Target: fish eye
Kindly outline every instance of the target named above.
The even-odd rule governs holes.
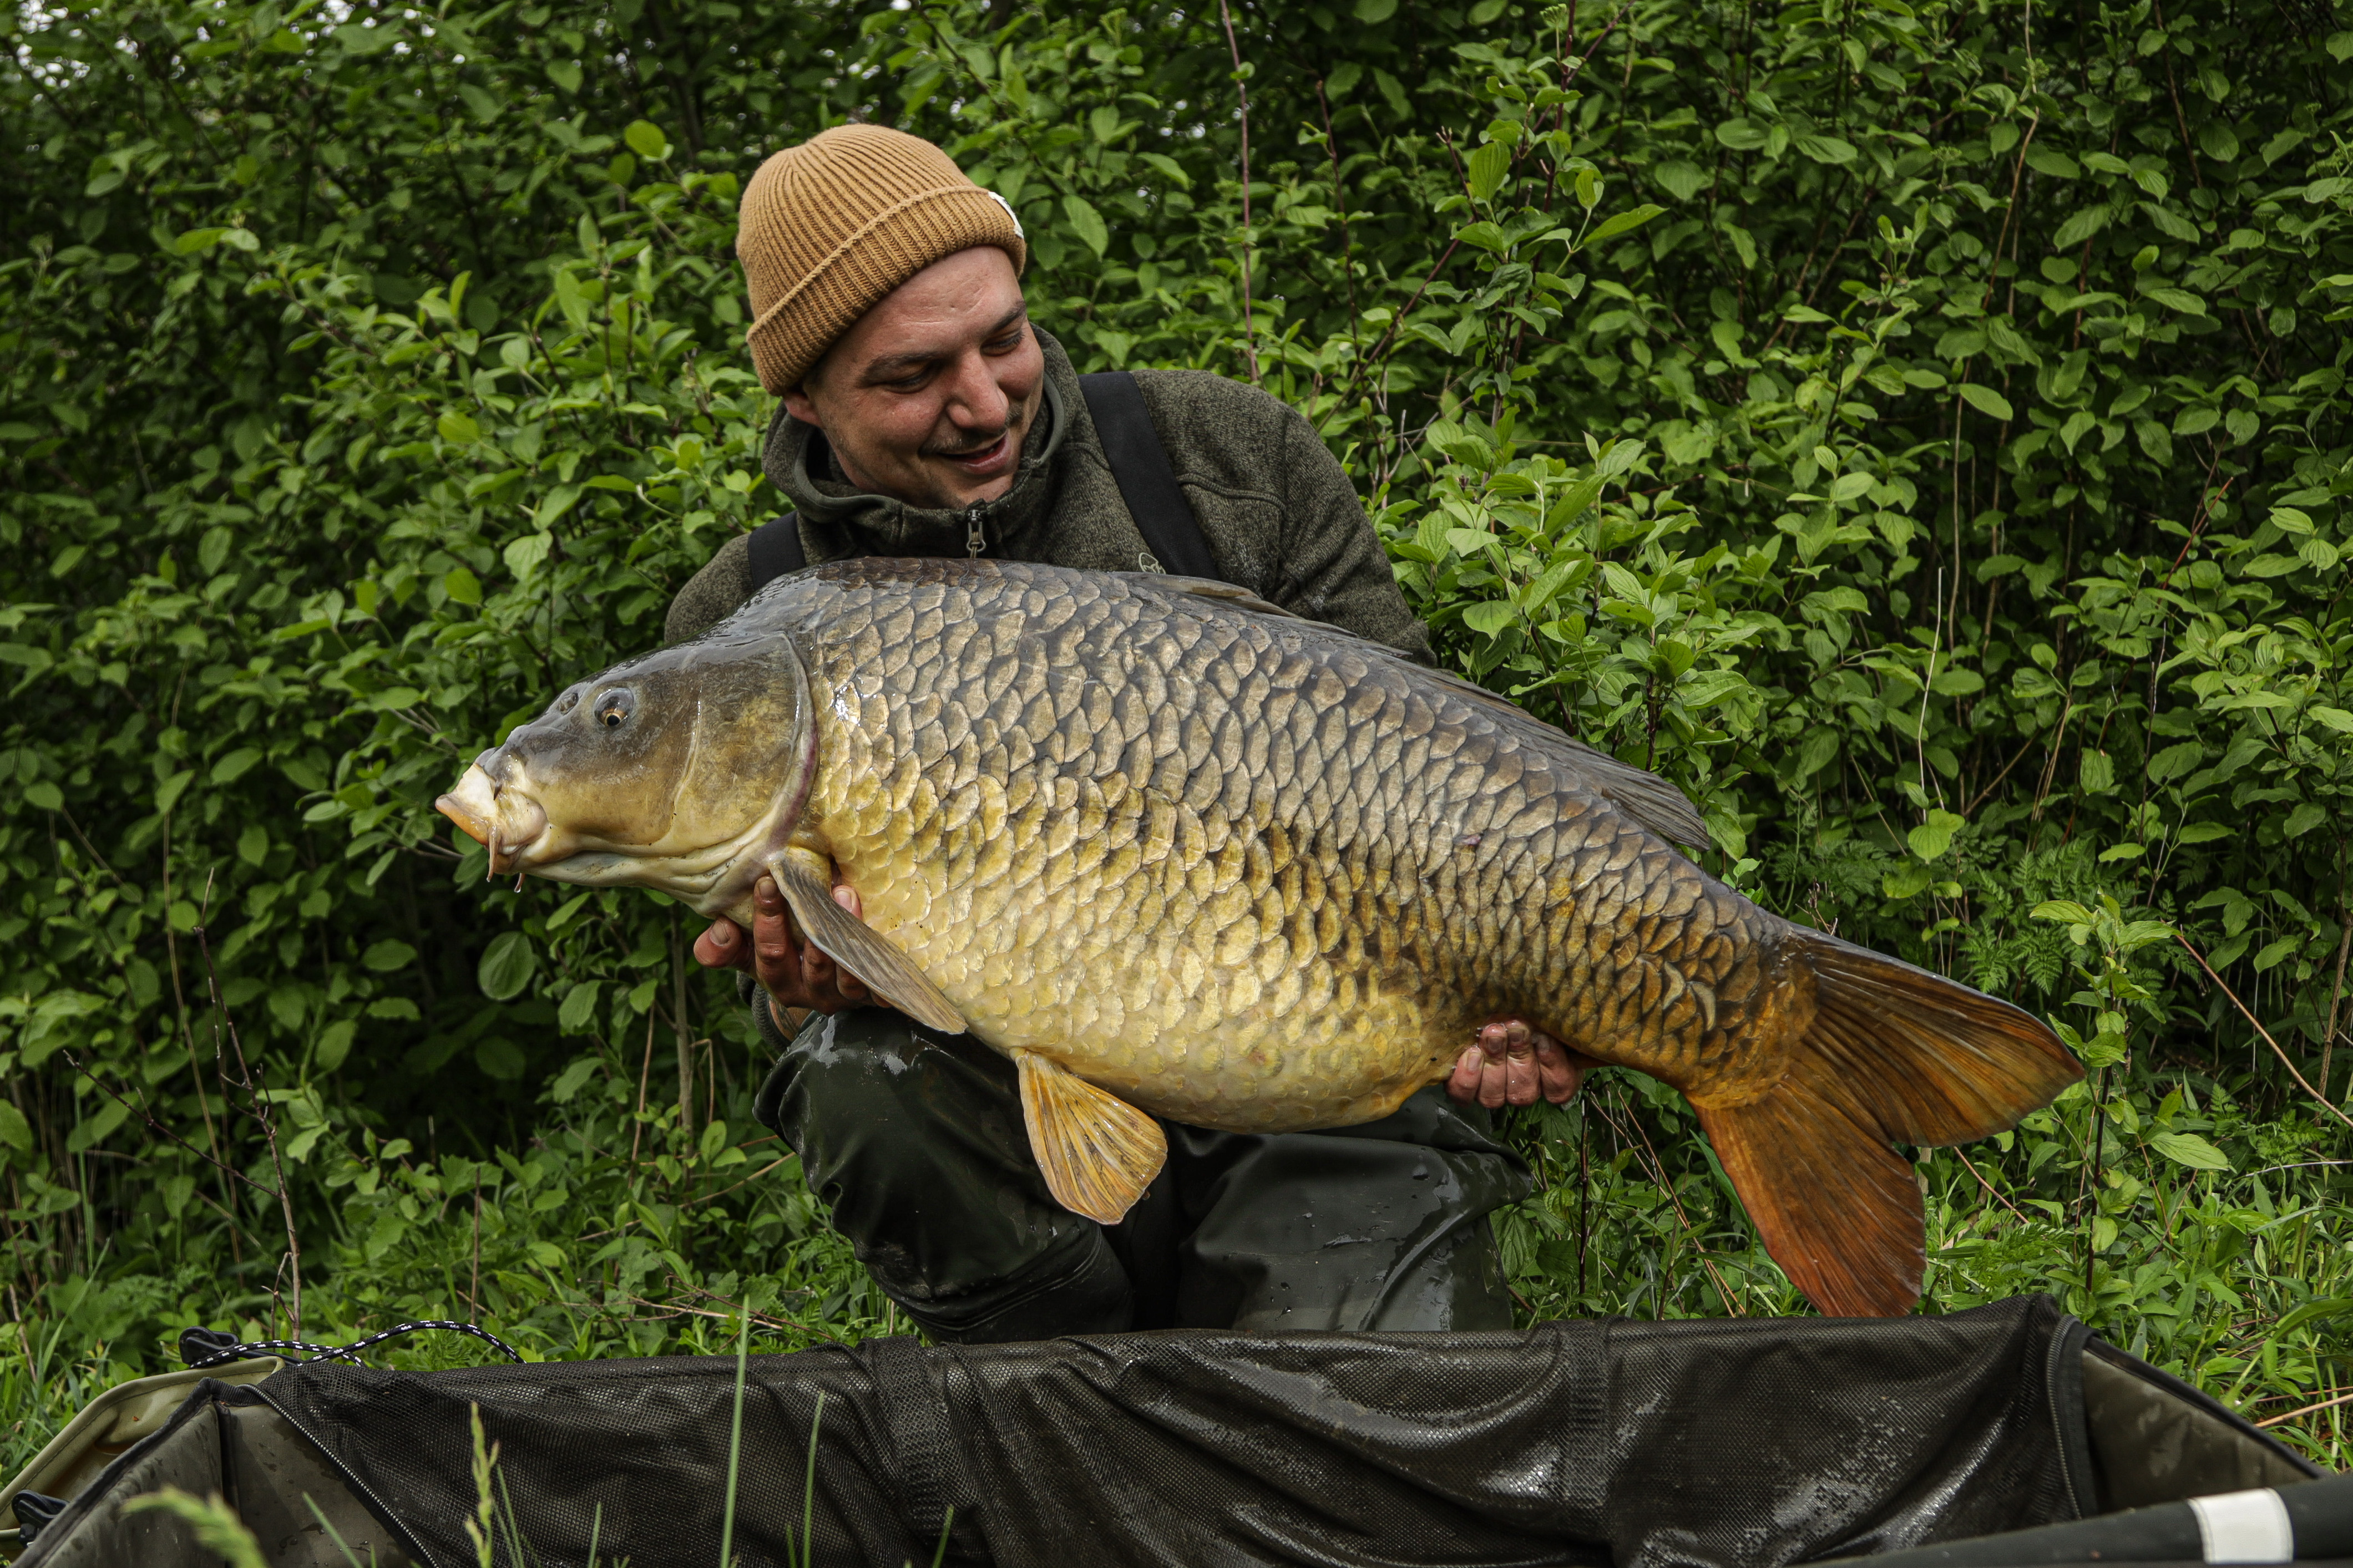
[[[617,729],[627,721],[634,710],[635,694],[626,689],[614,689],[597,696],[594,707],[595,718],[601,726],[608,730]]]

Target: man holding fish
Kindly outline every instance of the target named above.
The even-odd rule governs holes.
[[[1487,1213],[1525,1193],[1526,1173],[1492,1138],[1484,1108],[1569,1099],[1583,1069],[1557,1043],[1517,1018],[1492,1022],[1464,1048],[1451,1080],[1383,1121],[1335,1133],[1261,1136],[1174,1129],[1178,1156],[1137,1214],[1108,1231],[1059,1207],[1046,1191],[1023,1139],[1011,1072],[999,1058],[874,1006],[865,987],[802,940],[773,880],[761,883],[752,931],[720,919],[694,947],[699,961],[754,973],[767,994],[752,1005],[782,1059],[760,1102],[885,1289],[935,1335],[972,1342],[1164,1325],[1409,1329],[1507,1328],[1511,1319]],[[1123,491],[1149,479],[1116,471],[1066,352],[1028,321],[1018,279],[1027,248],[1015,216],[930,143],[880,127],[848,124],[769,159],[745,191],[739,247],[753,303],[752,355],[764,384],[783,402],[764,454],[768,476],[795,503],[801,559],[975,555],[1113,571],[1155,566]],[[1430,659],[1354,486],[1303,418],[1264,392],[1203,373],[1145,372],[1134,379],[1166,457],[1158,501],[1185,507],[1219,575],[1283,606]],[[736,538],[679,595],[669,616],[669,641],[690,638],[738,607],[755,589],[754,551]],[[794,1037],[771,1008],[824,1018]]]
[[[972,1342],[1157,1326],[1454,1330],[1507,1327],[1510,1305],[1488,1216],[1528,1190],[1525,1168],[1491,1136],[1488,1109],[1569,1097],[1594,1061],[1637,1069],[1684,1095],[1771,1258],[1824,1313],[1895,1315],[1916,1302],[1926,1260],[1920,1186],[1906,1148],[1962,1142],[2008,1129],[2083,1075],[2046,1025],[2004,1002],[1765,910],[1684,855],[1707,829],[1676,789],[1434,668],[1345,477],[1300,416],[1255,390],[1194,372],[1082,376],[1021,310],[1019,225],[931,145],[878,127],[843,126],[768,161],[745,191],[741,235],[760,379],[783,399],[764,466],[798,510],[725,546],[673,604],[668,646],[575,683],[471,766],[438,806],[490,849],[492,871],[662,890],[714,920],[697,958],[742,970],[761,1030],[782,1053],[757,1101],[883,1288],[938,1337]]]

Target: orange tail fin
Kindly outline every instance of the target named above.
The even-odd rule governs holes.
[[[1819,1310],[1829,1315],[1901,1315],[1916,1301],[1925,1263],[1923,1209],[1913,1167],[1892,1144],[1942,1145],[1975,1140],[2009,1128],[2082,1077],[2082,1068],[2045,1026],[2014,1006],[1941,977],[1817,932],[1796,930],[1799,963],[1816,977],[1816,1012],[1780,1083],[1758,1099],[1729,1107],[1698,1107],[1702,1123],[1773,1258]]]

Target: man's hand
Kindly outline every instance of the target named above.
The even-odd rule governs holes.
[[[1506,1104],[1524,1106],[1534,1103],[1539,1093],[1554,1104],[1565,1103],[1577,1093],[1586,1069],[1599,1064],[1562,1046],[1560,1042],[1518,1017],[1495,1019],[1482,1026],[1476,1043],[1462,1052],[1446,1086],[1449,1096],[1458,1102],[1498,1109]]]
[[[705,966],[738,969],[753,974],[768,994],[781,1026],[787,1026],[782,1009],[812,1010],[829,1015],[852,1007],[877,1005],[868,988],[798,933],[787,905],[772,877],[763,876],[754,887],[754,922],[749,936],[731,920],[717,920],[693,945],[694,958]],[[855,918],[862,914],[857,893],[846,885],[834,888],[833,898]]]

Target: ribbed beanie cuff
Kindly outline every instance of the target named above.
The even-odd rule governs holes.
[[[846,331],[881,300],[927,266],[965,248],[992,245],[1008,253],[1018,274],[1027,263],[1025,237],[1008,203],[972,183],[939,147],[881,125],[844,124],[768,158],[755,174],[742,197],[737,247],[754,316],[746,339],[760,382],[772,395],[792,388]]]

